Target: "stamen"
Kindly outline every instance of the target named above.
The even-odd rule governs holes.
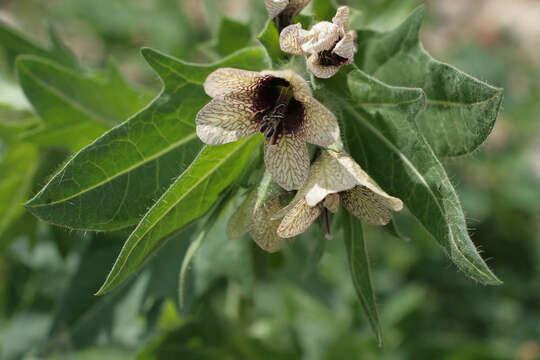
[[[260,129],[261,134],[262,133],[265,133],[266,129],[267,130],[269,126],[270,125],[266,123],[262,125]]]
[[[332,240],[333,238],[332,234],[330,232],[329,220],[328,215],[328,211],[326,207],[323,208],[325,223],[326,227],[326,231],[325,238],[328,240]]]
[[[266,138],[271,138],[275,131],[274,132],[274,128],[270,128],[270,129],[266,135],[265,134]]]

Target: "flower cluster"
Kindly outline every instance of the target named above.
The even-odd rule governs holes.
[[[205,144],[218,145],[236,141],[241,138],[260,133],[264,136],[264,160],[267,171],[259,187],[251,192],[229,221],[228,234],[230,238],[239,238],[248,232],[261,248],[270,252],[279,251],[285,240],[303,233],[320,215],[324,214],[327,239],[331,238],[328,211],[336,213],[341,203],[354,216],[371,224],[386,225],[392,218],[391,212],[402,210],[402,201],[384,192],[351,157],[341,150],[340,129],[335,115],[315,98],[309,85],[301,76],[290,70],[256,72],[230,68],[221,68],[210,74],[204,84],[205,91],[213,99],[197,113],[196,124],[197,135]],[[316,77],[327,78],[337,73],[341,66],[352,63],[356,49],[356,33],[348,29],[349,11],[348,7],[340,7],[331,22],[319,22],[308,31],[302,29],[300,24],[290,24],[293,19],[307,4],[310,0],[265,0],[270,18],[276,19],[280,29],[280,47],[285,52],[307,56],[307,67]],[[316,151],[317,156],[311,165],[307,143],[324,148]],[[282,204],[288,191],[297,191],[289,205]],[[268,192],[270,182],[275,186]]]

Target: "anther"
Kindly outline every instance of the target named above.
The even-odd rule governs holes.
[[[261,134],[262,133],[266,133],[264,132],[268,129],[269,125],[266,123],[262,125],[260,129]]]
[[[268,138],[272,137],[273,133],[274,135],[275,129],[273,128],[271,128],[266,135],[266,138]]]

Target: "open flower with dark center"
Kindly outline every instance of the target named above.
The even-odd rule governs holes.
[[[307,55],[307,66],[314,75],[320,78],[328,78],[336,74],[339,70],[341,66],[352,63],[357,50],[356,43],[357,33],[353,30],[349,30],[349,7],[343,6],[338,9],[332,22],[323,21],[316,24],[309,31],[302,29],[301,24],[290,25],[283,29],[280,35],[280,46],[282,51],[294,54]]]
[[[279,31],[288,25],[291,24],[295,16],[303,10],[311,0],[265,0],[265,5],[271,19],[276,19]]]
[[[261,132],[265,138],[264,161],[275,182],[287,190],[299,189],[304,183],[309,173],[309,155],[306,142],[325,147],[329,146],[338,140],[340,135],[339,126],[334,115],[313,97],[310,87],[300,76],[290,70],[254,72],[229,68],[215,70],[206,80],[204,86],[206,93],[214,99],[200,110],[196,118],[196,130],[199,137],[205,144],[218,145],[227,143]]]
[[[328,211],[337,212],[340,202],[354,216],[372,225],[385,225],[392,219],[392,211],[400,211],[403,207],[402,201],[385,193],[348,154],[324,150],[311,167],[309,178],[288,206],[276,214],[275,218],[284,216],[277,230],[279,237],[288,238],[296,236],[304,232],[317,218],[320,214],[324,213],[326,228],[326,238],[331,238],[328,216]]]

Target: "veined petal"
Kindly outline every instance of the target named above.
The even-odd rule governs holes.
[[[323,151],[313,164],[312,164],[309,177],[303,189],[306,188],[305,197],[309,206],[314,206],[319,203],[332,194],[348,190],[358,185],[361,181],[350,170],[350,164],[340,162],[341,155],[333,151]],[[345,161],[352,160],[349,156]]]
[[[340,136],[340,131],[338,122],[334,114],[314,98],[310,98],[303,103],[304,109],[304,122],[302,123],[303,131],[306,141],[313,144],[321,146],[328,146],[339,140]]]
[[[233,93],[252,93],[256,87],[258,79],[262,76],[256,72],[232,68],[221,68],[211,73],[206,79],[204,85],[205,92],[211,97],[225,96],[225,95]]]
[[[282,51],[293,54],[304,54],[301,47],[302,43],[306,41],[309,35],[308,31],[302,29],[301,23],[297,23],[286,27],[281,31],[280,36],[280,47]]]
[[[309,85],[303,78],[294,72],[290,70],[278,70],[274,71],[265,71],[261,72],[261,75],[264,76],[268,75],[276,77],[281,78],[289,82],[293,91],[294,98],[302,103],[309,100],[309,99],[313,98],[313,94]]]
[[[329,210],[333,213],[337,213],[338,209],[339,209],[340,199],[339,195],[337,193],[333,193],[326,196],[323,202],[323,206]]]
[[[320,215],[321,211],[320,206],[310,207],[303,198],[294,205],[294,206],[285,216],[281,222],[277,230],[278,235],[283,238],[290,238],[298,235],[306,231],[309,227],[316,219]]]
[[[403,205],[401,201],[388,195],[385,197],[378,194],[363,186],[357,186],[352,189],[344,192],[340,194],[344,207],[354,216],[372,225],[385,225],[392,219],[392,210],[398,211],[402,209]]]
[[[351,64],[354,59],[354,55],[357,50],[355,45],[356,31],[352,30],[347,32],[343,38],[337,43],[333,51],[336,54],[344,58],[348,59]]]
[[[342,31],[340,27],[332,23],[325,21],[318,23],[312,27],[310,31],[310,39],[301,45],[303,52],[307,53],[312,54],[318,53],[324,50],[331,50],[336,42],[343,36]]]
[[[288,191],[299,189],[305,182],[309,172],[309,155],[304,137],[293,134],[283,134],[277,141],[276,145],[272,145],[272,139],[265,139],[264,159],[268,171],[272,174],[273,180],[283,188]]]
[[[309,70],[316,77],[325,79],[334,76],[339,70],[341,66],[335,65],[328,65],[324,66],[319,63],[319,55],[315,53],[308,58],[306,63]]]
[[[254,114],[249,104],[238,100],[226,97],[217,97],[201,109],[197,115],[196,120],[196,131],[199,138],[205,143],[211,145],[219,145],[236,141],[243,137],[257,133],[259,130],[258,124],[252,120]]]
[[[265,6],[269,14],[269,16],[272,20],[274,18],[282,12],[289,4],[289,0],[265,0]]]
[[[272,215],[280,210],[281,205],[279,197],[267,201],[253,214],[252,223],[250,227],[249,232],[254,241],[264,250],[272,253],[280,250],[283,245],[285,240],[277,235],[277,229],[281,222],[282,219],[272,220]]]
[[[336,15],[333,17],[332,22],[333,23],[341,28],[344,32],[348,32],[349,23],[350,9],[346,6],[342,6],[337,9]]]

